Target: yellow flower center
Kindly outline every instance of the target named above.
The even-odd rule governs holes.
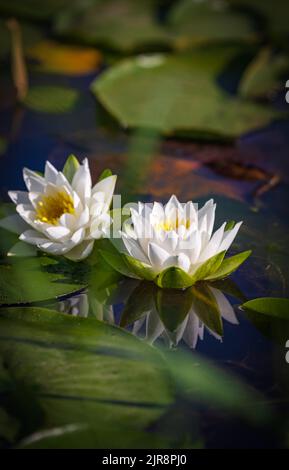
[[[188,219],[179,219],[178,217],[174,220],[172,220],[161,222],[155,225],[155,229],[158,230],[170,231],[179,229],[182,225],[183,226],[187,229],[189,229],[191,224],[191,221]]]
[[[52,195],[46,196],[44,195],[37,205],[36,213],[37,215],[36,220],[53,225],[57,225],[59,219],[62,215],[66,213],[70,214],[74,214],[74,205],[71,196],[64,191],[60,191]]]

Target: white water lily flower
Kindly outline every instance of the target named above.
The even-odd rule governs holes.
[[[205,330],[206,330],[219,341],[222,341],[222,336],[207,325],[204,324],[197,314],[197,310],[193,304],[185,318],[177,328],[176,330],[172,332],[167,329],[159,315],[155,306],[140,319],[134,322],[132,329],[132,333],[139,336],[144,328],[146,341],[152,344],[158,339],[163,339],[169,347],[176,347],[182,339],[190,348],[195,349],[199,340],[203,340]],[[215,300],[222,319],[233,325],[238,325],[239,323],[232,306],[221,291],[210,286],[208,288],[210,292]]]
[[[137,209],[131,208],[131,220],[124,224],[121,236],[128,255],[126,259],[137,277],[153,280],[161,287],[188,287],[197,281],[209,278],[216,272],[221,269],[224,255],[232,243],[242,223],[240,222],[229,228],[225,222],[213,233],[216,205],[213,200],[209,200],[199,211],[191,201],[182,205],[174,195],[165,206],[155,201],[152,205],[139,203]],[[230,258],[234,263],[227,266],[223,273],[223,277],[234,270],[250,255],[249,251]],[[177,268],[173,273],[168,268]],[[134,266],[134,260],[137,260],[137,266]],[[166,278],[161,274],[166,273]],[[176,286],[171,283],[176,282]]]
[[[12,229],[21,230],[20,240],[36,246],[40,250],[53,255],[62,255],[72,260],[77,261],[86,258],[92,251],[95,239],[102,237],[111,223],[109,212],[116,181],[116,176],[112,175],[105,178],[92,187],[91,176],[87,158],[80,166],[74,156],[73,163],[75,170],[71,175],[71,165],[66,177],[64,173],[56,170],[47,160],[43,177],[37,173],[25,168],[23,172],[24,179],[28,192],[20,191],[10,191],[9,196],[16,205],[16,209],[19,215],[11,218],[7,225]],[[21,225],[20,217],[30,226],[23,232],[23,222]]]

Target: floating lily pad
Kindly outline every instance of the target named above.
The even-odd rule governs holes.
[[[235,56],[236,50],[231,48],[219,48],[205,49],[201,48],[190,54],[182,55],[158,55],[142,56],[126,60],[111,68],[92,84],[92,90],[105,107],[117,118],[124,127],[154,129],[166,135],[205,136],[209,135],[226,139],[236,138],[242,134],[268,125],[274,118],[278,118],[281,114],[267,107],[248,102],[228,94],[218,85],[217,78],[227,63]]]
[[[84,288],[84,285],[65,282],[65,277],[60,274],[49,273],[45,267],[55,262],[47,257],[41,257],[39,258],[23,259],[19,261],[15,260],[12,264],[0,265],[0,305],[22,304],[38,302],[54,299],[74,293]]]
[[[155,2],[151,0],[105,0],[92,3],[90,6],[84,5],[82,1],[76,3],[60,13],[57,17],[55,24],[55,30],[58,35],[75,39],[87,44],[101,45],[110,48],[126,52],[145,47],[162,46],[167,46],[171,40],[171,36],[156,20]]]
[[[245,309],[253,311],[261,314],[270,316],[289,320],[289,299],[281,298],[266,297],[264,298],[259,298],[252,300],[248,301],[241,306]]]
[[[75,89],[69,87],[51,86],[35,86],[30,88],[28,93],[23,103],[29,108],[36,112],[58,114],[67,113],[73,109],[79,97],[79,92]]]
[[[93,319],[80,319],[44,309],[18,309],[0,310],[1,343],[0,348],[0,363],[5,360],[5,367],[9,374],[12,390],[17,390],[11,396],[12,403],[23,391],[23,396],[14,409],[19,413],[22,424],[22,441],[17,444],[21,447],[58,447],[81,448],[85,447],[102,448],[122,447],[127,448],[148,446],[156,447],[164,445],[162,436],[144,431],[163,414],[172,400],[172,387],[165,370],[164,363],[158,351],[117,328],[105,324]],[[29,422],[25,427],[25,417]],[[54,428],[59,430],[55,435]],[[25,415],[25,407],[29,405]]]
[[[207,0],[183,0],[176,3],[169,15],[168,22],[173,31],[178,34],[178,43],[181,45],[201,43],[210,41],[241,40],[249,40],[255,37],[254,25],[251,17],[241,12],[232,10],[229,4],[223,1]]]

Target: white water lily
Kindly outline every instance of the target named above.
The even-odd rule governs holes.
[[[199,340],[203,340],[205,330],[206,330],[219,341],[222,341],[222,336],[207,325],[200,319],[197,313],[197,310],[193,304],[185,318],[177,328],[175,331],[169,331],[164,324],[159,315],[155,306],[140,319],[134,322],[132,329],[132,333],[138,336],[142,334],[143,328],[146,341],[152,344],[158,339],[163,339],[169,347],[176,347],[182,339],[190,348],[195,349]],[[216,303],[222,319],[233,325],[238,325],[239,323],[232,306],[221,291],[210,286],[208,288]]]
[[[125,259],[134,269],[133,260],[137,260],[138,264],[136,272],[137,277],[142,277],[153,280],[161,287],[176,287],[170,283],[176,281],[178,287],[188,287],[196,282],[210,277],[221,268],[224,255],[234,240],[242,223],[240,222],[229,228],[226,221],[213,233],[216,205],[213,200],[209,200],[200,210],[191,202],[184,204],[179,202],[176,196],[172,196],[165,206],[155,201],[152,205],[139,203],[137,208],[131,208],[131,219],[124,224],[121,236],[128,255]],[[233,261],[236,266],[232,269],[232,262],[230,266],[231,272],[242,262],[251,253],[247,252],[239,255]],[[170,268],[179,268],[174,273],[174,278],[165,279],[160,274],[166,272]]]
[[[6,224],[7,228],[21,231],[20,240],[35,246],[40,250],[53,255],[62,255],[74,261],[82,260],[90,254],[93,248],[94,240],[102,237],[111,223],[109,212],[116,181],[116,176],[112,175],[105,178],[92,187],[91,176],[87,158],[80,165],[73,156],[74,160],[64,167],[64,172],[56,170],[50,162],[46,161],[45,172],[43,176],[26,168],[23,171],[23,177],[28,191],[10,191],[9,196],[15,204],[18,215],[10,217]],[[23,221],[28,225],[23,232]],[[6,226],[4,221],[1,226]]]

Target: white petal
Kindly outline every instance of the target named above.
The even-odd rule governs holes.
[[[82,242],[85,236],[85,229],[83,228],[81,228],[75,232],[72,236],[71,239],[71,243],[72,241],[73,245],[77,245],[81,242]]]
[[[190,268],[190,264],[191,265],[189,257],[183,253],[182,252],[179,256],[178,254],[177,266],[183,270],[183,271],[188,272]]]
[[[37,192],[42,192],[44,191],[45,183],[46,185],[44,178],[39,175],[36,173],[24,167],[23,172],[23,177],[28,190],[30,191]]]
[[[199,318],[195,314],[194,312],[190,312],[188,316],[188,319],[185,331],[183,335],[183,338],[186,343],[190,348],[195,349],[199,338]]]
[[[207,246],[202,252],[198,261],[201,262],[205,261],[213,256],[219,252],[223,251],[220,246],[223,236],[226,224],[226,221],[213,235]]]
[[[10,198],[16,205],[21,204],[28,204],[30,203],[29,198],[29,193],[24,191],[9,191],[8,194]]]
[[[49,161],[47,161],[45,167],[45,171],[44,176],[47,183],[49,182],[55,184],[56,184],[57,180],[58,171],[55,168]]]
[[[234,240],[238,232],[238,231],[242,224],[242,222],[238,222],[233,229],[228,231],[224,233],[224,236],[220,246],[220,251],[228,250],[228,249]]]
[[[20,204],[16,207],[16,209],[18,213],[28,224],[33,226],[34,224],[35,219],[36,215],[34,211],[32,209],[34,208],[30,205],[26,205]]]
[[[27,230],[21,234],[19,238],[23,241],[30,244],[34,245],[38,245],[37,246],[46,242],[48,242],[48,239],[42,235],[42,234],[35,230]]]
[[[72,187],[78,195],[83,202],[91,197],[91,187],[92,183],[91,180],[91,176],[87,159],[85,159],[81,165],[80,165],[75,174],[73,178],[72,185]]]
[[[125,246],[127,250],[130,255],[131,256],[149,265],[149,261],[147,257],[141,248],[136,240],[127,237],[126,234],[122,233],[122,238]]]
[[[65,255],[65,257],[71,260],[75,261],[79,261],[84,259],[88,257],[91,253],[93,249],[94,243],[94,239],[93,241],[87,240],[83,241],[83,242],[76,246]]]
[[[114,191],[116,183],[117,177],[116,175],[112,175],[102,180],[95,185],[92,191],[92,194],[95,194],[99,192],[104,193],[105,197],[105,201],[110,205]]]
[[[162,270],[162,268],[164,264],[169,257],[169,253],[163,249],[158,246],[157,244],[150,242],[148,245],[148,256],[151,264],[154,270],[158,271]]]
[[[172,209],[182,209],[182,206],[175,195],[172,195],[165,207],[165,212],[166,216],[170,213]]]
[[[70,229],[61,225],[57,225],[59,226],[54,226],[48,227],[45,231],[45,232],[48,236],[50,238],[54,241],[62,241],[68,237],[71,233]]]

